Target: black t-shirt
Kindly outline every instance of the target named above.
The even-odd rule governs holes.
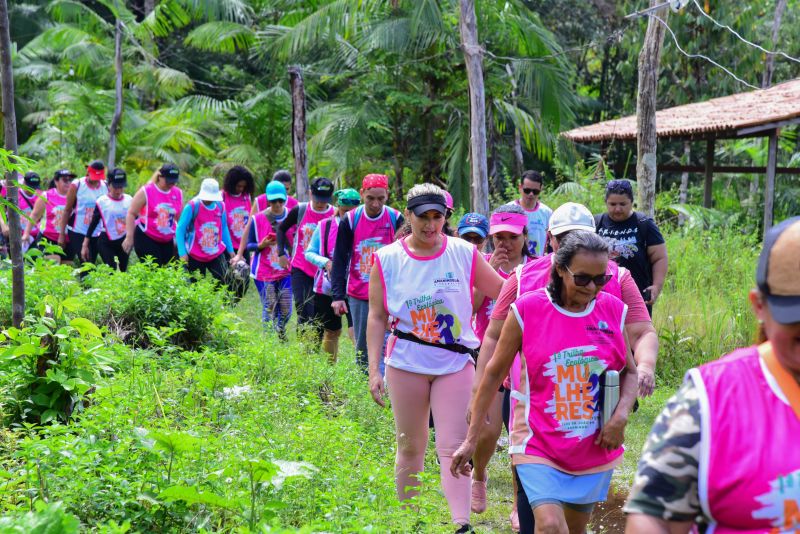
[[[652,268],[647,253],[647,247],[661,244],[665,242],[663,237],[653,219],[635,211],[625,222],[615,222],[605,213],[601,215],[597,221],[597,234],[604,238],[611,248],[611,258],[630,271],[633,278],[641,291],[652,284]]]

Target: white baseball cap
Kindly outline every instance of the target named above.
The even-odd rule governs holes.
[[[207,178],[202,181],[199,194],[197,196],[198,199],[202,201],[221,201],[224,200],[220,191],[218,182],[212,178]]]
[[[596,232],[594,218],[590,210],[582,204],[571,202],[566,202],[553,211],[549,220],[548,230],[553,236],[557,236],[571,230],[580,230]]]

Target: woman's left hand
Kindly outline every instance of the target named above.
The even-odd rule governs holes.
[[[608,423],[604,426],[595,441],[595,444],[606,449],[611,450],[619,448],[624,443],[624,433],[627,422],[627,420],[620,417],[612,417]]]
[[[661,290],[658,286],[652,285],[645,288],[645,291],[650,291],[650,300],[645,302],[648,305],[654,305],[660,294]]]
[[[476,447],[468,438],[461,445],[451,457],[452,462],[450,468],[451,473],[456,479],[460,475],[469,476],[473,467],[469,463],[475,451]]]

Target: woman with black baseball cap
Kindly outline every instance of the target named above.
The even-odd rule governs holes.
[[[689,371],[681,388],[669,401],[652,428],[639,463],[637,475],[624,510],[629,514],[626,533],[689,533],[698,519],[709,526],[708,532],[722,533],[767,532],[798,532],[800,518],[800,216],[780,223],[767,232],[756,272],[756,288],[751,290],[749,297],[759,325],[758,344],[737,350],[728,355]]]
[[[102,224],[103,231],[98,238],[97,246],[100,257],[104,263],[123,272],[127,270],[129,254],[121,247],[126,235],[126,217],[132,201],[132,197],[124,192],[127,184],[127,177],[125,171],[119,168],[115,168],[108,174],[108,181],[109,193],[98,198],[92,220],[89,225],[87,235],[91,235],[98,225]],[[81,255],[83,259],[88,261],[90,250],[90,243],[89,238],[85,237],[82,246]]]
[[[30,171],[25,174],[23,178],[23,187],[18,188],[18,200],[17,205],[23,216],[21,219],[21,230],[24,235],[25,223],[30,216],[37,199],[41,192],[41,178],[36,172]],[[0,231],[5,239],[9,238],[9,230],[6,218],[0,217]],[[38,237],[38,227],[34,227],[30,236],[31,241],[35,241]],[[7,199],[7,189],[5,183],[0,190],[0,196]],[[26,247],[33,244],[23,240],[23,246]]]
[[[177,185],[180,174],[179,168],[171,163],[165,163],[154,174],[150,181],[139,189],[133,198],[126,219],[126,236],[122,244],[124,252],[129,253],[134,248],[140,260],[149,255],[157,265],[165,265],[176,257],[175,238],[178,217],[183,207],[183,193]]]
[[[377,250],[369,281],[369,311],[367,329],[370,391],[376,403],[384,407],[387,386],[395,421],[397,450],[395,468],[396,490],[399,499],[405,500],[416,494],[428,444],[428,421],[432,412],[436,437],[436,448],[441,467],[441,482],[457,532],[470,532],[470,481],[468,477],[457,478],[449,472],[453,454],[466,436],[467,424],[465,416],[470,401],[475,359],[480,342],[472,326],[473,292],[475,288],[491,298],[497,298],[503,280],[471,243],[444,234],[447,206],[444,190],[429,183],[414,186],[407,194],[407,208],[404,214],[411,227],[411,234]],[[383,357],[384,335],[390,315],[393,329],[386,346],[385,387],[378,361]]]
[[[71,263],[62,249],[57,252],[52,251],[58,246],[59,234],[66,222],[65,209],[67,193],[71,182],[77,175],[67,169],[60,169],[55,172],[46,192],[37,199],[26,225],[22,238],[23,242],[30,241],[35,229],[38,229],[39,220],[45,215],[45,226],[37,247],[48,255],[44,256],[58,263]]]

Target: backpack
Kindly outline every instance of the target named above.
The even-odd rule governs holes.
[[[194,223],[198,215],[200,202],[193,198],[188,205],[191,206],[192,212],[191,218],[187,228],[185,241],[187,255],[191,249],[191,246],[194,240]],[[215,201],[211,209],[215,209],[219,204],[221,207],[221,214],[224,219],[225,215],[225,211],[224,206],[221,202]],[[222,239],[221,234],[219,239]]]
[[[354,210],[352,218],[351,217],[352,226],[351,230],[355,233],[355,230],[358,223],[359,222],[364,211],[364,206],[360,205]],[[385,209],[389,212],[392,228],[393,233],[396,232],[396,228],[398,215],[398,211],[390,207],[386,206]]]

